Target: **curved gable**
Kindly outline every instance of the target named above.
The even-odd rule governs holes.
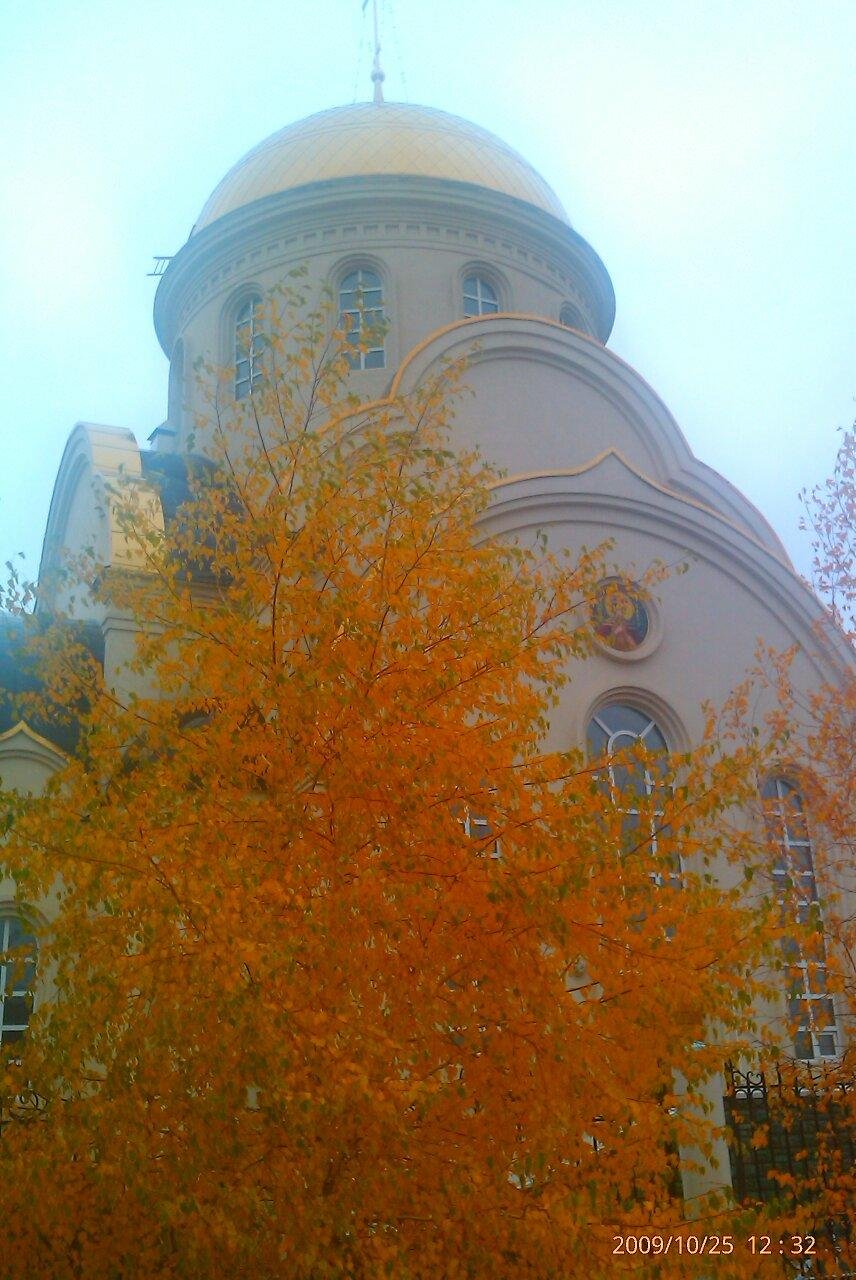
[[[43,790],[50,777],[64,766],[67,758],[58,747],[36,732],[24,721],[19,721],[15,726],[0,734],[0,785],[7,789],[36,794]]]
[[[435,332],[407,355],[392,383],[389,394],[405,393],[448,360],[467,360],[466,385],[473,393],[456,408],[455,442],[469,447],[479,444],[492,461],[511,472],[578,470],[610,448],[619,451],[634,468],[665,486],[718,512],[787,562],[787,555],[778,537],[756,508],[729,482],[695,458],[674,418],[646,382],[626,363],[592,339],[549,320],[518,314],[501,314],[462,321]]]

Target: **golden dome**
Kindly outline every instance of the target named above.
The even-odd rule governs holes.
[[[529,203],[568,224],[569,220],[555,193],[522,156],[485,129],[445,112],[430,108],[392,103],[365,103],[325,110],[281,129],[245,155],[224,177],[206,203],[193,229],[195,233],[227,214],[264,197],[317,182],[358,176],[403,175],[445,179],[487,188]]]

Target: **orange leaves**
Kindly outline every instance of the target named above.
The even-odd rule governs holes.
[[[79,707],[84,749],[46,800],[23,806],[4,854],[10,867],[45,886],[62,877],[63,897],[43,939],[48,986],[7,1093],[33,1080],[50,1101],[37,1124],[7,1124],[2,1140],[12,1280],[31,1275],[121,1275],[294,1278],[562,1277],[612,1273],[612,1256],[590,1246],[590,1225],[639,1215],[675,1220],[676,1141],[704,1147],[713,1132],[699,1101],[701,1084],[751,1031],[752,967],[766,940],[765,909],[717,887],[709,862],[758,860],[751,834],[722,818],[745,798],[758,753],[722,751],[712,730],[697,750],[657,770],[658,790],[633,806],[638,830],[628,846],[627,810],[597,782],[606,764],[544,751],[547,716],[591,641],[586,617],[605,568],[597,552],[572,562],[484,537],[491,474],[477,457],[448,454],[445,429],[459,372],[452,370],[404,401],[356,410],[344,400],[347,363],[315,313],[277,332],[275,298],[265,322],[272,362],[261,387],[235,405],[212,383],[212,420],[198,428],[212,465],[187,472],[189,497],[148,552],[149,574],[101,577],[99,599],[136,619],[138,697],[94,685],[72,663],[49,682],[53,699]],[[76,1274],[49,1243],[68,1234],[70,1216],[87,1235]]]
[[[770,1147],[787,1153],[797,1174],[775,1174],[779,1202],[770,1218],[770,1231],[804,1231],[806,1221],[826,1224],[818,1241],[819,1254],[833,1275],[848,1269],[847,1217],[854,1203],[853,1137],[856,1125],[852,1043],[856,971],[854,967],[854,852],[856,777],[856,680],[853,651],[854,595],[854,431],[845,432],[832,478],[803,497],[807,526],[814,534],[814,582],[831,614],[817,629],[816,644],[834,678],[806,693],[799,669],[803,656],[797,649],[780,654],[762,648],[758,661],[773,704],[767,720],[778,747],[777,757],[761,778],[765,821],[770,839],[770,862],[762,881],[780,909],[777,975],[787,1006],[781,1037],[798,1059],[817,1058],[811,1066],[797,1059],[778,1067],[770,1117]]]

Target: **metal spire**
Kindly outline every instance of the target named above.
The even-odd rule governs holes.
[[[380,56],[381,48],[379,36],[378,17],[378,0],[372,0],[373,8],[374,38],[374,55],[371,76],[374,86],[374,104],[382,104],[384,100],[382,86],[385,76],[380,64]]]

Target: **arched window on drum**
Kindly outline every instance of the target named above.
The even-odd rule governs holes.
[[[581,313],[577,307],[571,303],[564,303],[560,310],[560,323],[565,327],[584,332],[586,327]]]
[[[497,313],[499,309],[499,300],[497,292],[492,283],[482,275],[475,272],[466,276],[463,283],[463,317],[473,317]]]
[[[802,927],[819,921],[820,909],[813,848],[801,793],[795,783],[783,776],[772,776],[763,784],[762,793],[767,829],[774,852],[772,876],[785,915]],[[814,929],[805,932],[801,930],[783,941],[783,952],[788,974],[786,996],[796,1058],[806,1060],[834,1057],[837,1052],[837,1030],[833,1002],[828,990],[827,956],[822,934]]]
[[[341,280],[338,296],[341,321],[351,343],[360,349],[348,357],[353,369],[385,368],[383,291],[381,277],[376,271],[361,267],[350,272]]]
[[[264,336],[262,326],[262,300],[260,295],[254,293],[240,305],[235,317],[234,328],[234,396],[239,400],[252,395],[261,385],[263,373]]]
[[[184,395],[185,367],[184,345],[182,339],[178,339],[173,347],[170,362],[168,381],[167,421],[170,428],[174,431],[180,430],[182,419]]]

